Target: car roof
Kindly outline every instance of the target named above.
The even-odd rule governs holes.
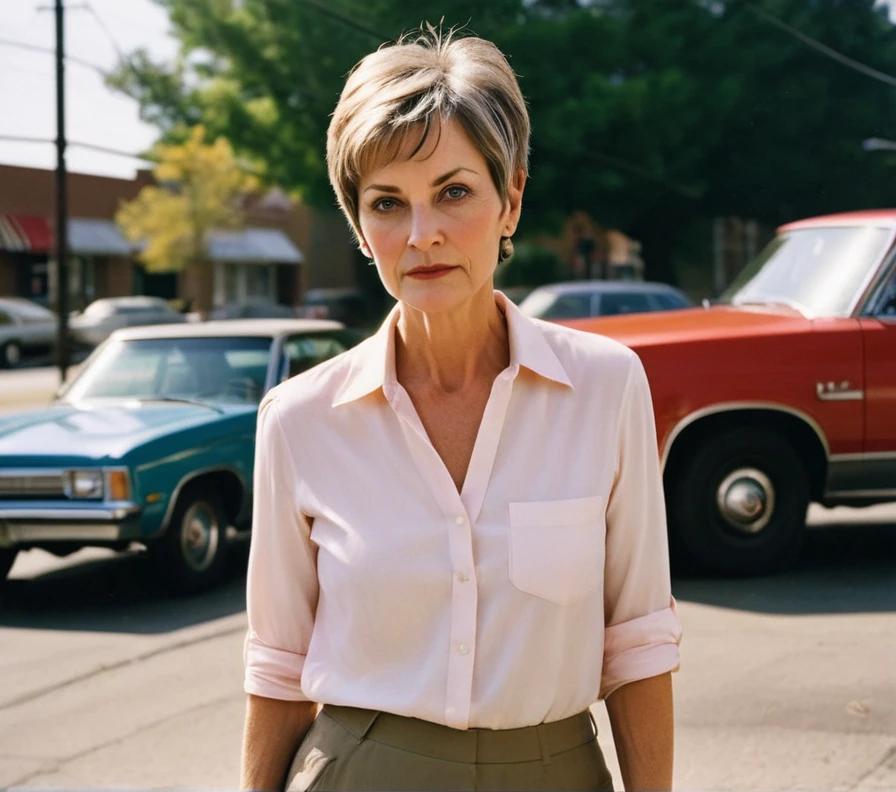
[[[48,311],[51,310],[42,305],[26,298],[13,296],[11,297],[0,297],[0,305],[8,307],[22,307],[35,308]]]
[[[293,333],[309,333],[319,331],[329,331],[343,329],[343,324],[332,320],[259,318],[260,319],[242,319],[142,326],[120,329],[113,332],[109,338],[120,340],[208,337],[258,337],[275,336]]]
[[[837,213],[803,219],[782,225],[777,230],[783,232],[807,228],[825,226],[843,226],[872,225],[890,228],[896,228],[896,209],[875,209]]]
[[[559,294],[578,293],[586,292],[591,293],[602,293],[635,292],[650,293],[671,291],[678,292],[676,288],[668,284],[656,282],[628,281],[583,280],[579,281],[558,282],[537,287],[539,291],[543,290]]]

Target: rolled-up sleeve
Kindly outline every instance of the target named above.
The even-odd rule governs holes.
[[[644,366],[633,352],[621,403],[617,470],[607,507],[604,604],[605,623],[603,664],[599,698],[605,699],[624,684],[678,670],[682,631],[671,590],[665,508],[651,396]]]
[[[244,643],[245,692],[270,698],[288,700],[308,700],[301,690],[301,675],[312,631],[319,592],[316,567],[316,550],[310,538],[310,525],[299,508],[297,495],[299,480],[294,456],[280,422],[276,395],[268,394],[259,406],[255,453],[252,532],[247,581],[247,609],[249,626]]]

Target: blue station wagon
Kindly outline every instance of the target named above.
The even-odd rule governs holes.
[[[290,319],[252,319],[133,328],[116,331],[88,359],[78,375],[50,407],[0,417],[0,582],[6,577],[19,550],[37,547],[62,556],[88,545],[124,549],[134,542],[146,545],[169,587],[182,592],[198,591],[217,581],[224,568],[227,527],[245,531],[250,527],[255,428],[258,404],[268,388],[356,344],[363,336],[334,321]]]

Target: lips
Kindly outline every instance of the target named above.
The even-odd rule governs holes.
[[[453,265],[430,265],[432,266],[417,267],[407,272],[406,275],[430,275],[457,268]]]
[[[418,280],[427,280],[440,278],[445,276],[458,267],[447,265],[431,265],[433,266],[419,267],[415,268],[407,272],[405,276]]]

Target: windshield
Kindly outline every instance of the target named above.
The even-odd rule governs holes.
[[[786,304],[799,310],[807,316],[847,316],[866,277],[882,255],[889,236],[886,229],[866,227],[824,227],[800,229],[777,235],[741,273],[721,297],[721,301],[734,305],[755,304]]]
[[[62,400],[75,401],[94,399],[188,399],[235,403],[258,403],[263,393],[272,342],[270,338],[237,337],[233,338],[181,338],[114,341],[105,346],[64,395]]]

